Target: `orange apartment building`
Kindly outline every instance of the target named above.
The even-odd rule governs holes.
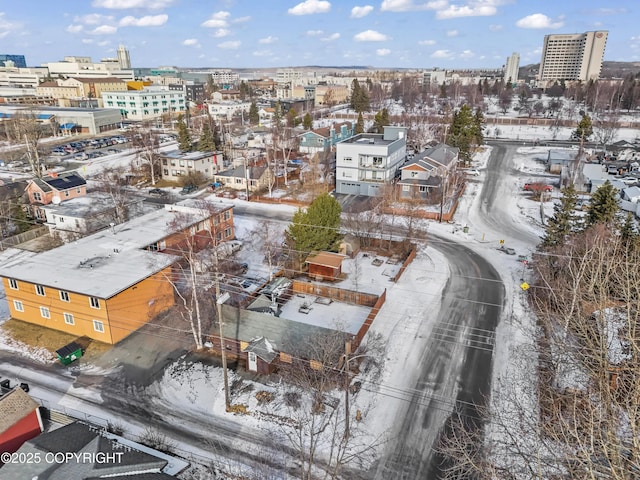
[[[8,262],[0,267],[0,273],[12,318],[111,344],[115,344],[162,312],[174,305],[174,291],[171,282],[173,265],[180,260],[179,252],[182,245],[190,238],[199,249],[235,238],[231,205],[219,204],[202,208],[193,199],[163,208],[46,252]]]
[[[86,195],[87,191],[86,186],[86,180],[77,173],[73,172],[60,175],[56,174],[31,180],[26,188],[26,193],[28,197],[30,212],[33,217],[42,220],[46,220],[46,213],[40,206],[63,201]]]

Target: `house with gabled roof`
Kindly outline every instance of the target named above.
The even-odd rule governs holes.
[[[248,166],[246,170],[244,164],[231,169],[217,173],[213,180],[229,188],[236,190],[254,192],[267,188],[270,181],[273,181],[273,173],[264,165],[260,165]]]
[[[304,153],[313,154],[328,151],[339,142],[348,139],[354,135],[354,128],[352,123],[347,121],[341,123],[333,124],[330,126],[307,131],[299,135],[300,141],[299,151]]]
[[[199,248],[233,239],[235,235],[233,226],[232,205],[215,203],[204,209],[194,200],[189,199],[177,204],[169,204],[158,210],[42,253],[25,258],[10,259],[0,266],[0,272],[12,318],[80,336],[86,336],[105,343],[115,344],[162,312],[174,305],[174,289],[169,281],[173,274],[173,265],[181,259],[176,254],[190,238]]]
[[[23,443],[39,435],[43,430],[43,423],[38,404],[18,385],[10,389],[8,380],[4,380],[0,386],[0,451],[13,453],[19,449]]]
[[[87,191],[86,186],[86,180],[76,172],[68,172],[70,173],[59,174],[55,173],[41,178],[36,178],[30,181],[25,190],[28,198],[30,214],[35,218],[42,220],[46,220],[46,214],[41,206],[53,203],[57,203],[74,198],[86,195]]]
[[[459,149],[445,144],[441,143],[426,150],[414,156],[414,158],[400,167],[400,178],[397,183],[401,188],[401,198],[426,198],[432,190],[439,188],[442,183],[442,179],[451,171],[455,169],[459,155]]]

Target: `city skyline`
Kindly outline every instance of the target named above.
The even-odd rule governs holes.
[[[254,2],[246,0],[220,0],[206,3],[187,0],[94,0],[65,11],[60,4],[44,2],[35,9],[27,1],[0,6],[0,37],[6,54],[25,54],[29,67],[60,60],[65,56],[91,56],[93,61],[117,57],[117,47],[122,44],[129,50],[132,68],[164,65],[200,68],[266,68],[309,65],[326,66],[360,65],[381,68],[501,68],[510,54],[518,51],[521,65],[540,63],[544,35],[602,30],[610,31],[603,60],[640,61],[640,34],[636,34],[634,7],[623,0],[612,0],[605,9],[600,2],[571,0],[564,2],[541,1],[536,3],[513,0],[390,0],[363,1],[341,0],[277,0],[270,2]]]

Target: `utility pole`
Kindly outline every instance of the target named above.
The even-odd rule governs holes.
[[[444,204],[446,196],[447,185],[448,181],[448,170],[446,170],[443,179],[441,188],[442,192],[441,199],[440,208],[439,223],[442,223],[443,213]]]
[[[215,245],[214,250],[215,272],[215,283],[216,301],[221,352],[223,374],[225,403],[225,411],[230,411],[230,401],[228,375],[226,356],[226,347],[224,339],[222,324],[222,304],[229,298],[229,294],[225,292],[221,297],[220,292],[219,267],[217,248],[215,248],[219,245]]]
[[[351,342],[345,342],[345,426],[344,439],[348,441],[350,434],[350,420],[349,397],[350,378],[349,359],[351,347]]]

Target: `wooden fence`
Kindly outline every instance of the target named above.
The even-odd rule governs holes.
[[[8,248],[13,247],[20,244],[48,234],[49,232],[49,228],[45,226],[41,226],[27,231],[17,235],[3,239],[0,239],[0,251],[4,250]]]

